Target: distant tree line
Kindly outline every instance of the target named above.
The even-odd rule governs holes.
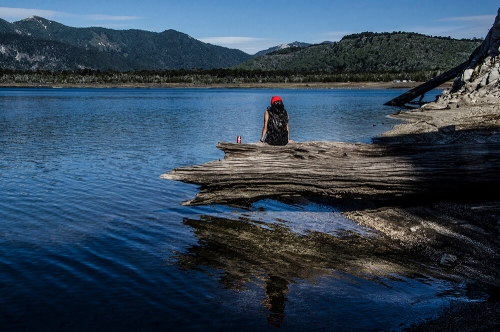
[[[392,36],[404,35],[408,38],[417,37],[441,39],[442,40],[452,40],[451,36],[444,37],[446,36],[431,36],[413,32],[396,31],[390,32],[371,32],[367,31],[363,32],[344,36],[343,39],[356,39],[371,38],[381,36],[385,36],[390,38]],[[455,39],[462,41],[475,41],[482,42],[484,38],[478,38],[475,37],[471,38],[467,38]]]
[[[324,72],[320,71],[312,72],[289,70],[278,70],[268,71],[256,69],[252,70],[244,69],[211,69],[207,70],[201,69],[186,70],[138,71],[124,72],[84,69],[76,71],[28,71],[0,69],[0,84],[21,84],[46,85],[69,84],[162,84],[176,83],[205,85],[218,84],[265,83],[314,83],[325,82],[386,82],[397,80],[426,81],[441,74],[441,70],[386,72]]]

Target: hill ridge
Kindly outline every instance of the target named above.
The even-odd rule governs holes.
[[[11,23],[4,20],[0,21],[0,60],[0,67],[4,69],[23,70],[76,70],[84,68],[99,70],[131,71],[136,70],[200,69],[224,68],[231,67],[252,57],[240,50],[227,48],[202,42],[184,33],[171,29],[160,32],[154,32],[136,29],[124,30],[117,30],[99,27],[91,27],[75,28],[37,16],[32,16],[25,19]],[[69,46],[67,52],[57,43],[63,43]],[[81,60],[77,61],[67,61],[72,57]],[[26,37],[32,38],[28,43]],[[19,57],[27,61],[19,61]]]
[[[340,41],[332,43],[313,44],[305,48],[285,49],[270,53],[247,61],[236,66],[236,68],[247,69],[274,70],[285,70],[315,72],[345,72],[349,73],[364,72],[392,72],[430,70],[447,70],[466,60],[470,53],[480,44],[482,40],[454,39],[447,37],[435,37],[409,32],[394,32],[390,33],[365,32],[344,36]]]

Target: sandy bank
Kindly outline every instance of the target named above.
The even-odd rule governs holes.
[[[457,142],[467,143],[468,142],[488,142],[500,140],[500,104],[482,104],[478,105],[457,105],[440,109],[425,105],[424,107],[418,109],[407,111],[401,110],[390,116],[403,120],[404,123],[397,125],[391,130],[382,134],[383,138],[394,138],[396,142],[403,143],[419,143],[420,134],[431,133],[435,135],[427,135],[424,137],[432,137],[432,143],[441,144]]]

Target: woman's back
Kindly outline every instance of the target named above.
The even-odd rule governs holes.
[[[265,142],[271,145],[286,145],[288,142],[288,131],[287,127],[288,121],[288,115],[284,107],[283,103],[279,102],[275,102],[272,106],[268,108],[269,118],[267,125],[267,134]]]

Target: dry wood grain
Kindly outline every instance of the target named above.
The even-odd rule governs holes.
[[[464,144],[406,144],[402,145],[380,144],[358,144],[334,142],[306,142],[304,143],[290,143],[285,146],[270,146],[266,144],[247,144],[219,143],[216,147],[225,152],[225,158],[201,165],[178,168],[160,176],[163,178],[201,185],[200,191],[194,199],[183,203],[189,205],[249,203],[260,199],[294,195],[307,195],[343,198],[363,198],[375,200],[408,199],[456,198],[481,194],[496,189],[500,183],[500,143]]]

